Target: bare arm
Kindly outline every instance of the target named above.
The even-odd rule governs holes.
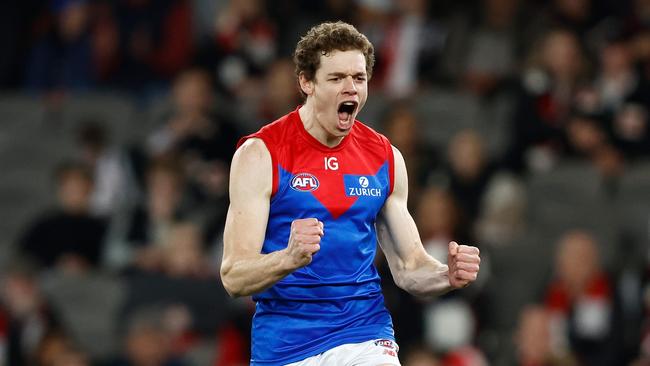
[[[407,209],[408,183],[406,168],[402,155],[397,149],[393,148],[395,159],[394,190],[388,198],[377,221],[377,231],[381,246],[387,259],[391,272],[396,283],[399,287],[416,296],[433,296],[443,294],[455,288],[463,287],[476,279],[480,261],[478,249],[474,247],[460,246],[454,242],[450,243],[448,261],[450,267],[429,256],[424,249],[416,226]]]
[[[318,251],[320,239],[323,233],[323,224],[314,219],[295,220],[292,224],[290,239],[286,249],[266,254],[261,253],[268,219],[272,186],[272,161],[269,151],[260,139],[250,139],[241,146],[234,155],[230,175],[230,203],[224,231],[224,249],[221,270],[221,278],[227,292],[232,296],[246,296],[261,292],[270,287],[293,271],[311,262],[311,256]]]

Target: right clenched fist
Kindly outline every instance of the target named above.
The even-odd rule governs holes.
[[[319,251],[321,238],[324,234],[324,224],[315,218],[310,218],[306,219],[297,219],[292,222],[289,240],[286,252],[290,261],[290,266],[295,269],[308,265],[312,260],[312,256]]]

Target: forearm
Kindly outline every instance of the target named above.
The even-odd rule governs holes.
[[[430,297],[442,295],[452,290],[449,279],[448,266],[441,263],[430,257],[413,268],[404,268],[400,270],[395,279],[399,287],[415,296],[422,297]]]
[[[289,265],[284,251],[278,251],[267,254],[260,254],[254,257],[242,259],[231,262],[223,262],[221,270],[221,278],[227,292],[234,297],[247,296],[259,293],[272,286],[294,270]]]

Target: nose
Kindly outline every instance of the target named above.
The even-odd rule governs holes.
[[[352,95],[356,95],[357,93],[357,89],[354,80],[352,76],[348,75],[349,76],[346,76],[343,82],[343,93],[345,94]]]

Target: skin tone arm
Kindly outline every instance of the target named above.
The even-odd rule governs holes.
[[[449,243],[448,262],[449,266],[442,263],[427,254],[423,247],[415,224],[407,209],[408,181],[404,160],[400,152],[393,147],[395,166],[394,188],[377,220],[377,231],[381,247],[386,257],[395,282],[399,287],[416,296],[434,296],[443,294],[453,289],[465,287],[476,279],[478,273],[480,261],[478,248],[458,244],[454,242]]]
[[[221,278],[227,292],[234,297],[251,295],[264,291],[295,270],[310,263],[313,255],[320,249],[320,239],[323,234],[323,223],[313,218],[294,220],[291,227],[291,232],[287,248],[267,254],[261,254],[268,219],[272,184],[272,162],[270,154],[264,143],[258,139],[250,139],[239,148],[233,158],[230,177],[230,206],[228,211],[224,233],[224,250],[221,268]]]

